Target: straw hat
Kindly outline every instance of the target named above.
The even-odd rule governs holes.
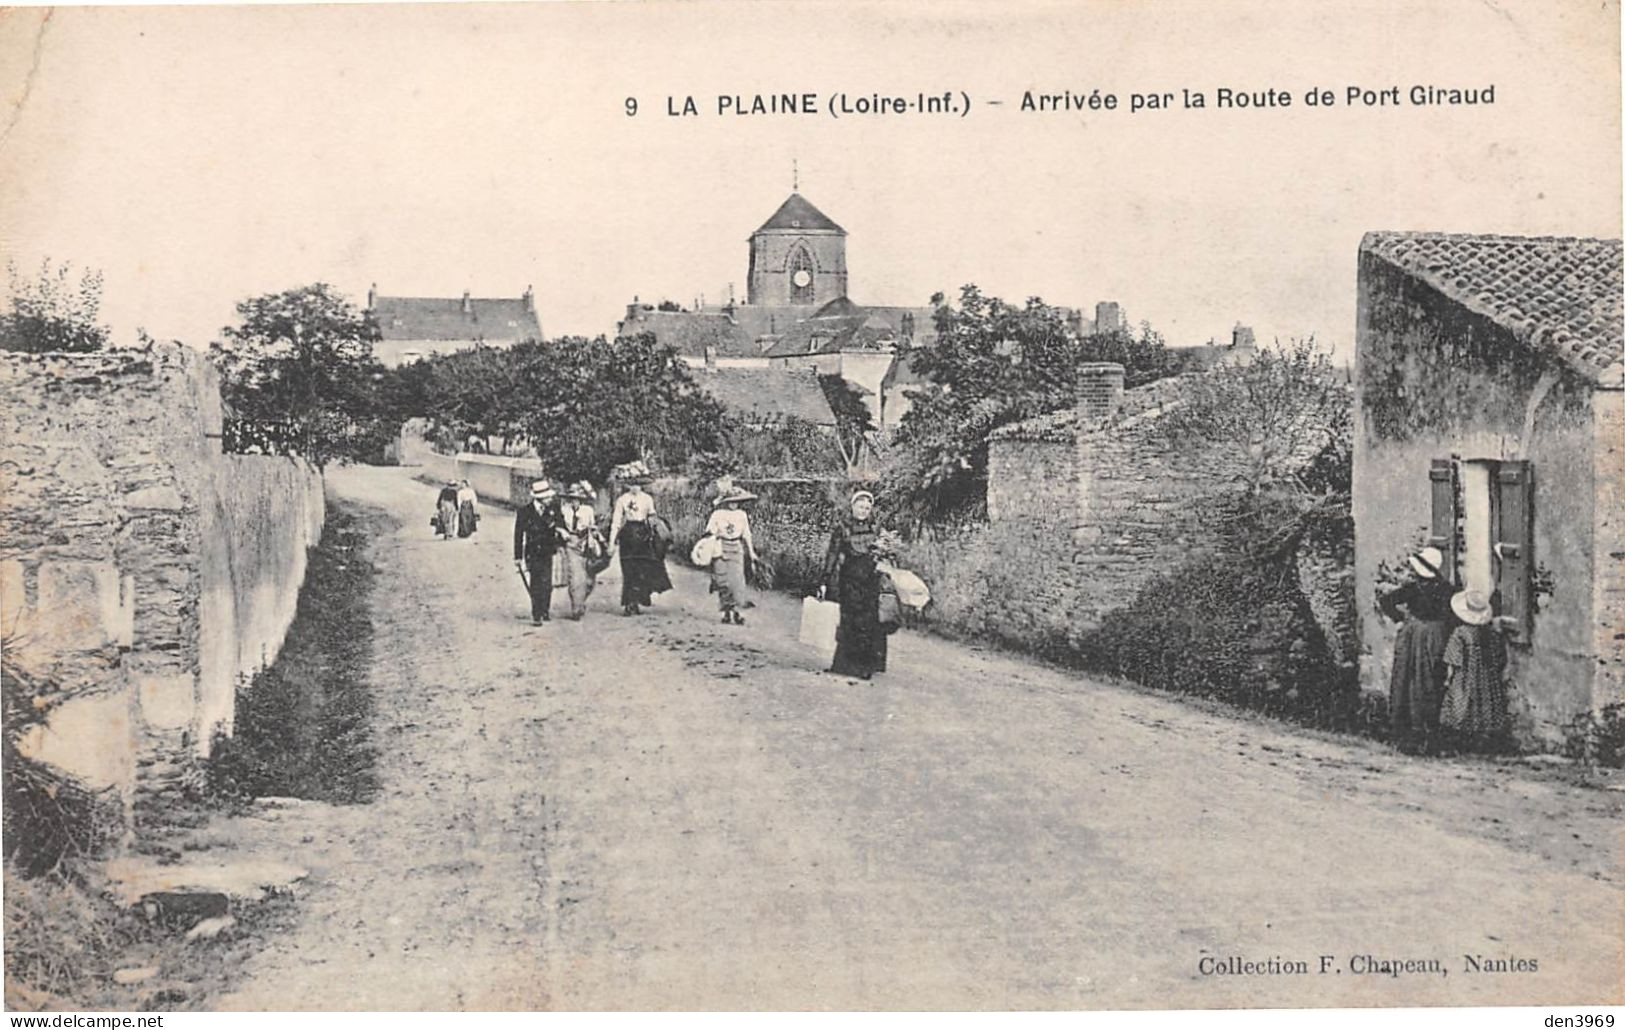
[[[550,482],[545,480],[538,480],[531,483],[531,496],[533,500],[548,500],[556,496],[556,492]]]
[[[1492,621],[1494,614],[1488,598],[1481,591],[1471,590],[1464,590],[1455,594],[1451,600],[1452,610],[1463,623],[1476,626],[1486,625]]]
[[[563,496],[568,499],[581,500],[585,501],[595,499],[596,492],[590,481],[582,480],[569,485],[564,491]]]
[[[1444,561],[1444,554],[1436,547],[1425,547],[1411,556],[1408,560],[1411,567],[1419,576],[1428,579],[1434,579],[1438,577]]]
[[[713,500],[713,507],[718,507],[731,503],[742,503],[758,499],[758,495],[739,487],[731,487]]]

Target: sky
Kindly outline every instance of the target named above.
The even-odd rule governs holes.
[[[1098,3],[485,4],[11,9],[0,13],[0,251],[27,271],[47,257],[104,272],[104,317],[122,343],[137,330],[206,346],[245,297],[325,280],[349,295],[516,296],[532,284],[546,335],[610,333],[631,298],[717,301],[745,287],[748,236],[789,194],[794,166],[802,193],[848,231],[849,294],[860,303],[917,304],[971,282],[995,295],[1083,307],[1113,299],[1181,345],[1222,338],[1240,321],[1264,340],[1312,335],[1345,356],[1353,342],[1357,245],[1369,229],[1621,236],[1618,4],[1575,0],[1292,3],[1118,0]],[[970,99],[969,114],[828,115],[833,94],[913,96],[947,91]],[[1408,91],[1415,84],[1494,89],[1494,104],[1346,106],[1347,87]],[[717,96],[816,92],[818,115],[717,115]],[[1022,94],[1099,91],[1119,97],[1117,110],[1021,111]],[[1290,93],[1292,107],[1216,108],[1219,88]],[[1128,111],[1134,93],[1175,93],[1173,109]],[[1332,89],[1335,106],[1306,107],[1309,88]],[[1209,107],[1184,109],[1183,89],[1202,90]],[[666,115],[691,95],[699,117]]]

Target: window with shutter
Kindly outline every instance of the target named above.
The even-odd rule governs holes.
[[[1496,586],[1499,597],[1498,615],[1513,641],[1528,643],[1532,630],[1533,602],[1532,506],[1533,496],[1532,468],[1528,461],[1502,461],[1493,477],[1492,508],[1494,550],[1496,555]]]
[[[1429,476],[1431,492],[1431,512],[1429,545],[1438,549],[1444,555],[1440,572],[1442,577],[1452,583],[1458,582],[1457,570],[1456,539],[1457,514],[1454,481],[1454,463],[1450,458],[1432,459]]]

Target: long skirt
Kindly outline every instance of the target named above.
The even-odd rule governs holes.
[[[458,524],[458,536],[467,538],[475,533],[477,524],[477,516],[474,504],[466,500],[459,505]]]
[[[595,578],[588,573],[586,553],[573,546],[565,546],[560,553],[565,572],[565,582],[570,602],[572,617],[579,618],[585,613],[587,600],[595,584]]]
[[[448,540],[452,539],[456,536],[458,517],[458,509],[456,503],[448,500],[438,503],[439,530],[442,536]]]
[[[720,545],[721,553],[711,564],[712,585],[718,597],[721,610],[728,611],[747,606],[746,591],[746,555],[742,540],[721,540]]]
[[[1390,720],[1395,737],[1406,738],[1419,734],[1425,737],[1433,736],[1438,731],[1444,680],[1444,654],[1449,632],[1448,621],[1407,618],[1396,637],[1389,692]]]
[[[653,529],[645,522],[628,522],[621,528],[617,541],[622,572],[622,585],[621,602],[623,606],[649,606],[652,602],[652,594],[673,589],[664,562],[657,554]]]
[[[888,646],[887,636],[879,620],[880,575],[871,560],[850,559],[842,570],[837,599],[840,606],[840,616],[836,636],[836,648],[830,672],[867,678],[886,669]]]

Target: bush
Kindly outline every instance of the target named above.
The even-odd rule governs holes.
[[[1613,702],[1599,709],[1583,713],[1569,722],[1564,729],[1564,754],[1588,767],[1625,768],[1625,702]]]
[[[846,481],[811,479],[764,481],[739,478],[735,482],[760,496],[749,508],[753,539],[760,555],[772,571],[772,588],[792,593],[812,593],[822,580],[823,565],[834,521],[844,509]],[[684,563],[695,541],[701,536],[711,512],[711,489],[704,481],[674,478],[650,486],[660,512],[673,527],[673,551]]]
[[[211,790],[227,798],[281,795],[339,803],[366,802],[376,794],[375,751],[367,724],[372,702],[366,675],[373,658],[371,626],[367,605],[375,574],[365,550],[367,539],[381,528],[336,506],[330,510],[319,546],[312,552],[295,619],[276,662],[238,685],[233,736],[216,740],[207,769]]]
[[[1157,689],[1197,695],[1329,727],[1350,728],[1364,720],[1353,670],[1339,669],[1331,659],[1323,635],[1310,614],[1291,560],[1263,561],[1240,552],[1203,556],[1146,584],[1128,606],[1108,614],[1097,631],[1086,635],[1080,648],[1084,662]]]
[[[18,748],[22,738],[33,728],[44,723],[50,708],[37,706],[34,700],[53,693],[9,660],[0,660],[0,697],[3,701],[4,734],[3,739],[3,844],[7,866],[25,876],[37,876],[57,868],[67,859],[93,855],[117,835],[123,812],[114,791],[94,793],[53,768],[25,757]]]

